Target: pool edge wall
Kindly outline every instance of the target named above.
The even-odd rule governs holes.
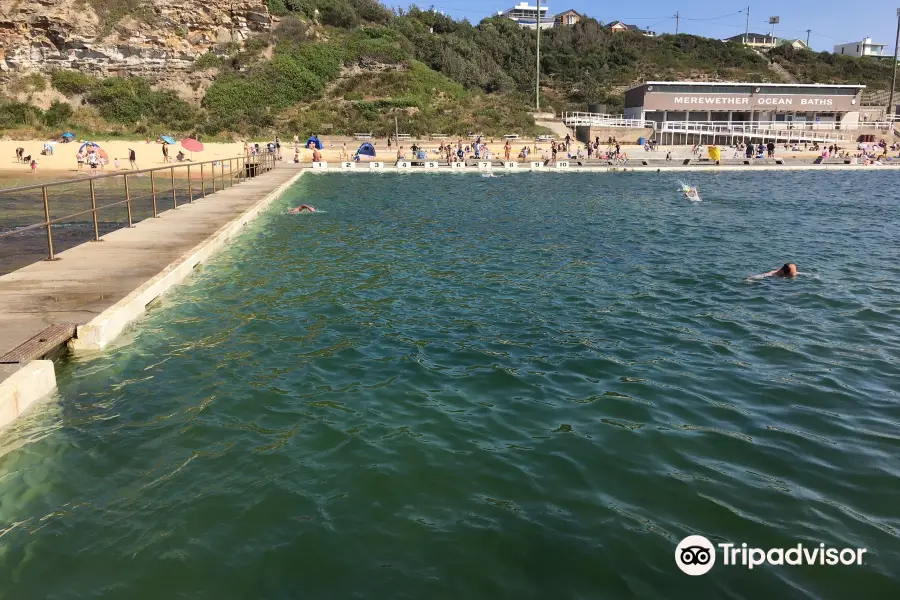
[[[248,223],[254,220],[273,202],[284,194],[307,170],[301,169],[289,179],[195,246],[170,263],[157,274],[125,297],[99,314],[86,324],[76,327],[76,336],[68,341],[68,349],[74,353],[101,350],[121,334],[123,330],[143,315],[148,304],[185,280],[198,265],[214,255]],[[29,408],[55,391],[57,386],[54,362],[50,360],[32,360],[26,363],[0,365],[0,428],[5,427],[16,420]]]

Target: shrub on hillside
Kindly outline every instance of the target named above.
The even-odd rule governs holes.
[[[23,102],[8,102],[0,105],[0,129],[10,129],[18,127],[35,125],[39,123],[43,114],[40,109]]]
[[[65,125],[70,121],[73,115],[73,109],[69,104],[55,100],[47,110],[43,113],[43,120],[46,125],[50,127],[56,127]]]
[[[68,96],[73,95],[85,94],[93,88],[96,82],[94,78],[78,71],[72,70],[55,70],[51,72],[51,86],[58,91]]]

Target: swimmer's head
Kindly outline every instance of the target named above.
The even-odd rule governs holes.
[[[779,270],[778,275],[785,277],[795,277],[797,274],[797,266],[793,263],[787,263]]]

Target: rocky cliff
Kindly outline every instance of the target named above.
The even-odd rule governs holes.
[[[208,2],[189,0],[0,0],[0,69],[9,81],[17,73],[48,72],[54,69],[75,69],[95,75],[112,76],[138,75],[175,91],[189,99],[199,99],[205,82],[203,73],[190,73],[190,67],[196,58],[217,46],[232,43],[241,44],[253,34],[271,30],[272,21],[265,0],[221,0]]]

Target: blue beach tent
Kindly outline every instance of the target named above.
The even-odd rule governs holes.
[[[314,144],[315,148],[322,150],[324,147],[321,141],[315,136],[313,136],[308,139],[306,143],[306,147],[309,148],[310,144]]]
[[[75,136],[73,133],[69,132],[64,132],[61,137],[64,138],[72,140]]]
[[[372,144],[368,142],[364,142],[359,148],[357,152],[358,155],[363,156],[375,157],[376,153],[374,148]]]
[[[160,137],[166,144],[173,145],[175,144],[175,140],[173,137],[165,135],[161,135]]]

